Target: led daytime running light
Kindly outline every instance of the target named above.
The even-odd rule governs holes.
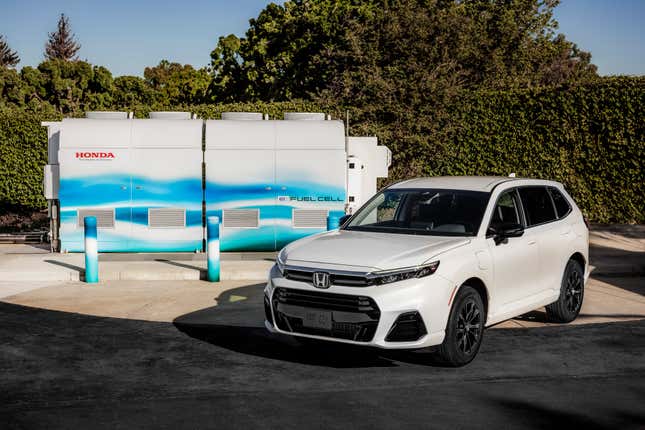
[[[371,273],[367,277],[369,283],[373,285],[379,285],[402,281],[405,280],[415,278],[420,278],[431,275],[436,272],[439,266],[439,261],[434,261],[434,262],[416,267],[376,272]]]

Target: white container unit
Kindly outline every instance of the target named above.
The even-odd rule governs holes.
[[[280,249],[291,241],[326,229],[328,215],[340,216],[354,211],[375,193],[377,177],[386,177],[391,155],[386,147],[378,146],[376,138],[345,137],[343,122],[330,120],[324,114],[288,113],[285,120],[267,120],[266,115],[251,113],[224,113],[221,120],[198,121],[186,113],[151,113],[151,119],[133,119],[125,113],[89,113],[87,118],[43,123],[49,130],[49,162],[45,169],[44,191],[50,210],[53,249],[74,252],[83,250],[83,217],[97,216],[99,252],[118,252],[194,251],[203,249],[203,205],[208,216],[220,216],[221,222],[221,251],[266,251]]]
[[[331,213],[339,216],[344,214],[346,189],[346,155],[343,122],[319,120],[297,121],[282,120],[262,121],[206,120],[206,139],[205,156],[206,174],[205,195],[207,215],[221,216],[222,224],[220,242],[222,251],[258,251],[279,249],[289,242],[307,235],[325,230],[327,217]]]
[[[378,178],[387,178],[392,158],[391,151],[385,146],[379,146],[378,141],[376,137],[346,137],[347,146],[348,204],[346,210],[348,214],[353,214],[377,192],[377,182]]]
[[[58,198],[60,202],[60,249],[64,251],[83,251],[83,217],[90,215],[97,216],[99,251],[193,251],[202,249],[201,204],[202,200],[201,183],[202,152],[201,147],[202,121],[85,119],[65,119],[58,125],[60,147],[58,153],[60,177]]]

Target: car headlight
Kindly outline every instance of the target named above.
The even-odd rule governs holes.
[[[439,266],[440,261],[435,261],[430,263],[414,267],[374,272],[370,273],[367,277],[369,285],[379,285],[402,281],[403,280],[415,278],[421,278],[435,273]]]
[[[276,265],[281,275],[285,274],[284,273],[285,265],[285,257],[282,249],[278,254],[276,258]]]

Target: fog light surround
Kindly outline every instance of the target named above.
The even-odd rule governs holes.
[[[416,341],[427,334],[427,330],[422,317],[417,311],[403,313],[398,316],[396,320],[390,329],[385,339],[388,342],[411,342]]]

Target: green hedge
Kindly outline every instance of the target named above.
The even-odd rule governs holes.
[[[645,118],[645,77],[632,78],[606,78],[583,86],[552,88],[507,92],[482,92],[462,95],[451,101],[442,115],[437,119],[426,113],[416,118],[402,118],[388,112],[380,120],[377,114],[350,108],[351,133],[355,135],[368,134],[377,135],[382,143],[393,150],[395,162],[388,182],[415,175],[507,175],[512,172],[520,176],[553,179],[563,182],[590,220],[597,222],[645,223],[645,183],[643,163],[645,156],[644,122]],[[46,160],[46,130],[40,126],[40,121],[58,119],[54,112],[28,112],[16,110],[0,110],[0,209],[6,203],[39,209],[45,206],[41,195],[42,167]],[[224,111],[248,111],[268,113],[271,118],[281,118],[285,111],[322,111],[343,118],[346,109],[296,101],[275,103],[242,103],[192,106],[178,106],[174,109],[192,111],[202,118],[219,118]],[[140,107],[135,110],[136,117],[146,117],[149,111],[169,109],[163,106]]]
[[[300,101],[292,101],[290,102],[274,102],[236,103],[214,104],[169,106],[157,105],[152,106],[140,105],[134,107],[134,115],[138,118],[147,118],[150,111],[186,111],[194,113],[200,118],[205,119],[220,119],[223,112],[258,112],[268,114],[271,119],[282,119],[285,112],[324,112],[329,113],[330,109],[315,103]]]
[[[595,222],[643,223],[645,204],[645,122],[645,78],[616,78],[576,87],[515,92],[474,94],[457,107],[450,116],[460,126],[450,131],[448,152],[440,172],[444,174],[493,174],[506,175],[514,171],[518,176],[552,179],[562,182],[588,217]]]
[[[60,119],[54,111],[37,112],[3,108],[0,112],[0,212],[3,207],[14,206],[32,209],[41,209],[46,207],[46,202],[42,195],[43,166],[47,163],[47,130],[39,124],[43,121]]]

